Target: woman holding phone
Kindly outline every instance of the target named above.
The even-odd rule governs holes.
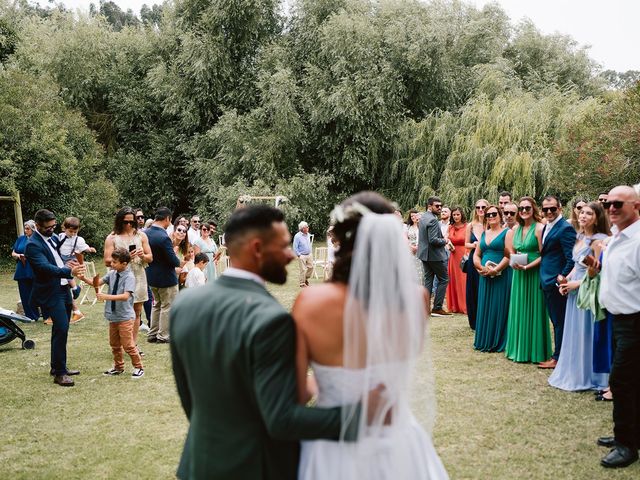
[[[136,288],[134,292],[134,308],[135,316],[133,336],[136,342],[139,327],[141,322],[141,313],[144,304],[148,299],[147,281],[145,271],[146,266],[152,262],[153,258],[146,233],[137,230],[137,222],[135,218],[135,211],[130,207],[123,207],[116,213],[113,232],[105,239],[104,256],[104,262],[107,267],[111,267],[111,254],[115,248],[123,248],[128,250],[131,256],[131,261],[129,265],[136,281]]]
[[[593,364],[594,319],[591,311],[577,308],[577,294],[590,262],[594,258],[598,259],[603,246],[603,242],[610,234],[609,223],[604,210],[599,202],[592,202],[582,207],[578,217],[579,231],[573,253],[574,267],[567,277],[567,281],[558,287],[561,294],[568,296],[566,310],[562,347],[557,365],[548,380],[550,385],[556,388],[568,391],[578,391],[594,389],[602,389],[608,386],[608,374],[594,373]]]

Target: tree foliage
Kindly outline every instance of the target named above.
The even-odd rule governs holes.
[[[358,189],[380,190],[407,208],[421,203],[435,192],[448,201],[468,206],[479,196],[494,198],[499,189],[538,196],[554,190],[569,198],[587,187],[589,169],[598,172],[598,185],[636,177],[637,153],[634,144],[637,106],[635,90],[618,93],[603,88],[629,89],[637,74],[599,73],[587,50],[565,35],[544,35],[529,21],[514,25],[496,3],[480,8],[456,0],[383,0],[296,0],[286,15],[280,0],[181,0],[143,7],[138,15],[102,0],[85,15],[72,14],[61,7],[35,7],[24,0],[0,0],[0,71],[4,78],[24,79],[23,90],[11,90],[22,99],[34,87],[42,100],[16,104],[3,92],[4,126],[21,111],[34,125],[21,120],[0,147],[0,163],[6,171],[3,188],[17,188],[15,153],[38,163],[49,157],[61,172],[79,171],[51,207],[78,210],[87,191],[107,204],[81,213],[100,225],[96,212],[110,220],[113,203],[140,206],[148,210],[163,204],[181,212],[193,210],[225,220],[241,194],[289,196],[287,211],[293,223],[306,218],[315,230],[323,229],[332,205]],[[41,165],[35,177],[41,186],[63,190],[52,171]],[[79,150],[63,131],[92,132]],[[86,178],[82,165],[95,165],[96,178]],[[74,118],[74,128],[62,129]]]

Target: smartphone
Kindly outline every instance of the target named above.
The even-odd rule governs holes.
[[[595,265],[596,261],[593,255],[585,255],[579,259],[579,263],[583,266],[588,267],[592,267]]]
[[[131,252],[135,251],[137,247],[136,246],[135,244],[131,244],[128,246],[129,252]]]

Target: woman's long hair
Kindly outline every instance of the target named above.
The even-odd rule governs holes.
[[[113,230],[116,235],[122,234],[124,230],[124,217],[129,214],[133,215],[133,219],[135,223],[135,212],[133,208],[128,206],[124,206],[116,214],[114,224],[114,228]],[[137,232],[137,224],[135,224],[131,227]]]
[[[523,201],[527,201],[531,204],[532,208],[532,212],[533,218],[535,222],[541,222],[542,218],[536,202],[532,197],[528,196],[523,196],[525,197],[521,197],[518,203],[518,209],[519,207],[519,203]],[[524,220],[520,217],[520,213],[519,209],[516,218],[517,222],[521,225],[524,225]]]
[[[611,235],[609,220],[600,202],[589,202],[586,206],[593,210],[596,216],[596,221],[594,222],[593,231],[594,234],[599,233],[609,236]]]

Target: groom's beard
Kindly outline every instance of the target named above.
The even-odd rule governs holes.
[[[286,265],[282,265],[278,262],[273,260],[265,260],[262,266],[261,270],[261,274],[262,278],[269,282],[281,285],[286,283],[287,278],[287,274]]]

